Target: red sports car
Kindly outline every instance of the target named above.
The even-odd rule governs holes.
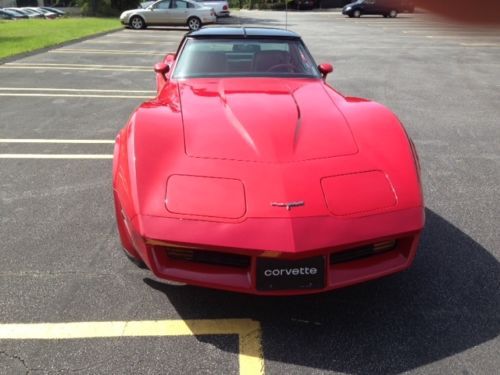
[[[125,253],[135,262],[146,266],[159,278],[212,288],[264,295],[285,295],[321,292],[373,279],[407,269],[413,261],[424,222],[424,209],[417,154],[411,141],[397,117],[382,105],[368,100],[341,95],[325,83],[325,76],[333,70],[330,64],[316,64],[298,34],[280,29],[230,27],[201,29],[185,36],[175,54],[168,54],[163,62],[156,64],[157,97],[139,106],[116,138],[113,168],[113,185],[118,229]]]

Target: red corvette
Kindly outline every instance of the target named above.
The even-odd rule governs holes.
[[[363,99],[343,96],[325,83],[325,76],[333,70],[330,64],[317,65],[298,35],[285,29],[239,28],[206,28],[186,35],[175,54],[170,54],[155,66],[158,93],[156,98],[140,106],[117,136],[114,153],[113,184],[118,229],[125,252],[134,262],[147,266],[157,277],[201,286],[262,295],[285,295],[321,292],[373,279],[407,269],[413,261],[424,222],[424,209],[417,154],[411,141],[395,115],[379,104]]]

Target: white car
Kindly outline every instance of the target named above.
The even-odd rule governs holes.
[[[134,29],[141,29],[149,26],[168,25],[166,26],[177,25],[187,25],[190,30],[198,30],[202,25],[216,22],[216,17],[213,9],[190,0],[160,0],[149,6],[145,9],[135,9],[126,11],[121,14],[120,19],[121,23],[129,26]]]
[[[216,16],[220,17],[225,16],[229,16],[230,14],[229,5],[227,0],[194,0],[197,2],[206,6],[214,9]]]

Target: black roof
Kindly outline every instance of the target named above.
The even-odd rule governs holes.
[[[300,39],[299,35],[291,31],[275,28],[249,27],[205,27],[187,34],[190,37],[203,38],[220,37],[224,38],[228,37],[257,38],[273,38],[296,39]]]

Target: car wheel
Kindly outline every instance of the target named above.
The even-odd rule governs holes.
[[[123,210],[115,192],[114,194],[115,212],[117,220],[117,226],[123,251],[129,259],[131,261],[139,267],[142,268],[147,268],[146,264],[142,260],[135,250],[132,243],[125,221],[125,216]]]
[[[134,16],[130,19],[129,23],[132,28],[136,30],[142,29],[146,27],[144,20],[139,16]]]
[[[398,14],[396,10],[391,10],[389,13],[389,17],[391,18],[395,18],[397,15]]]
[[[141,260],[133,256],[123,247],[122,248],[123,252],[124,252],[128,259],[138,267],[142,269],[146,269],[148,268],[145,263]]]
[[[200,19],[196,17],[192,17],[190,18],[189,18],[187,23],[190,30],[194,31],[200,29],[202,25]]]
[[[359,10],[355,10],[353,13],[353,17],[359,18],[361,16],[361,12]]]

